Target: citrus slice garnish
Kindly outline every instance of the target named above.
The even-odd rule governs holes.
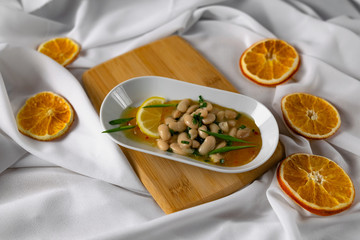
[[[74,110],[68,101],[62,97],[52,92],[41,92],[27,99],[25,103],[19,111],[16,117],[17,125],[20,132],[28,136],[38,140],[45,141],[56,139],[66,133],[74,120]]]
[[[245,50],[241,57],[239,62],[240,68],[244,76],[258,84],[268,86],[275,86],[288,80],[295,74],[299,67],[300,63],[300,59],[298,54],[294,47],[282,40],[276,39],[264,39],[254,44]]]
[[[340,116],[336,108],[327,101],[319,97],[305,93],[292,93],[283,97],[281,101],[281,108],[286,123],[292,130],[305,137],[312,139],[324,139],[333,135],[339,128],[341,124]]]
[[[151,105],[163,104],[165,103],[165,99],[161,97],[150,97],[142,103],[142,104],[139,108],[136,115],[136,122],[142,133],[143,133],[150,137],[155,138],[159,138],[158,127],[160,123],[163,109],[161,108],[143,108],[143,107]]]
[[[66,38],[55,38],[47,41],[43,43],[39,46],[37,50],[51,58],[63,66],[66,66],[74,61],[77,57],[80,51],[80,45],[73,40],[65,37]]]
[[[280,163],[277,170],[277,179],[280,186],[286,194],[302,207],[314,214],[325,216],[331,215],[342,212],[350,207],[354,200],[355,192],[353,184],[350,178],[344,170],[333,161],[323,156],[312,155],[303,153],[297,153],[289,156]]]

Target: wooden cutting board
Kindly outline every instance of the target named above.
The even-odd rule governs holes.
[[[83,74],[83,83],[89,97],[98,113],[102,102],[107,93],[118,84],[128,79],[140,76],[153,75],[167,77],[210,87],[236,92],[235,88],[228,82],[220,72],[216,69],[198,52],[183,39],[178,36],[170,36],[131,51],[94,67]],[[135,151],[121,147],[141,181],[162,209],[167,214],[224,197],[244,187],[260,176],[284,157],[284,150],[280,142],[272,157],[265,164],[247,173],[229,174],[216,172]]]

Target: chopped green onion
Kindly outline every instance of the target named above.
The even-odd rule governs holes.
[[[204,130],[200,130],[208,134],[209,135],[222,139],[228,141],[239,142],[246,143],[250,143],[250,142],[240,139],[233,137],[229,135],[221,134],[208,131]]]
[[[175,107],[178,105],[176,104],[155,104],[153,105],[149,105],[142,107],[145,108],[150,108],[165,107]]]
[[[201,156],[201,155],[196,148],[193,153],[194,156]]]
[[[169,129],[171,136],[175,135],[177,133],[175,131],[169,128]]]
[[[245,129],[247,127],[244,125],[242,125],[238,128],[241,129]]]
[[[207,101],[206,103],[201,95],[199,97],[199,102],[198,100],[199,104],[199,108],[205,108],[207,105]]]
[[[128,126],[122,126],[115,128],[103,131],[102,133],[107,133],[121,131],[131,129],[136,127],[135,125],[132,125]]]
[[[202,103],[199,107],[199,108],[203,108],[207,107],[207,103],[206,102]]]
[[[220,148],[213,150],[208,153],[209,155],[217,153],[222,153],[230,151],[242,149],[247,148],[256,147],[256,145],[246,145],[244,146],[228,146]]]
[[[135,118],[133,117],[129,118],[123,118],[117,119],[110,121],[109,120],[109,124],[113,125],[125,123]]]
[[[224,164],[225,160],[224,159],[220,159],[220,164]]]
[[[235,119],[237,120],[242,116],[240,115],[242,114],[238,113]]]
[[[199,96],[199,103],[203,103],[204,101],[203,97],[200,95]]]
[[[194,124],[198,124],[199,128],[200,127],[202,126],[202,122],[203,116],[202,118],[201,113],[197,113],[199,114],[195,114],[193,117],[193,121],[192,119],[193,123]]]
[[[187,141],[184,141],[184,140],[180,142],[183,144],[189,144],[191,142]]]

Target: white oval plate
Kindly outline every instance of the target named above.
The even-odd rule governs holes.
[[[213,165],[173,153],[161,151],[157,148],[141,142],[134,141],[126,137],[122,131],[107,134],[113,141],[122,146],[131,149],[180,162],[215,171],[229,173],[238,173],[248,171],[258,167],[267,161],[273,154],[277,146],[279,138],[279,131],[277,123],[271,112],[262,104],[254,99],[240,94],[197,85],[163,77],[151,76],[144,76],[131,79],[121,83],[112,89],[105,98],[101,106],[100,113],[100,121],[104,130],[115,128],[107,122],[120,118],[123,110],[130,106],[139,107],[143,101],[152,96],[160,96],[170,100],[178,100],[186,98],[197,100],[200,94],[206,100],[228,108],[232,108],[239,112],[244,112],[251,116],[255,121],[260,130],[263,142],[261,150],[255,159],[247,164],[236,167],[228,167]]]

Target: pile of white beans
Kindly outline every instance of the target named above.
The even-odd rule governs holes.
[[[210,102],[206,102],[200,106],[197,102],[194,102],[190,99],[183,99],[178,104],[176,108],[169,117],[165,118],[164,123],[158,126],[158,130],[160,137],[157,141],[158,148],[164,151],[171,151],[177,154],[184,155],[192,155],[196,149],[197,153],[204,156],[214,149],[221,148],[226,146],[226,141],[219,141],[213,136],[209,135],[201,130],[225,134],[242,139],[247,137],[253,132],[248,127],[242,129],[235,127],[237,123],[236,119],[239,113],[228,109],[222,110],[215,107]],[[209,155],[210,159],[213,163],[217,163],[223,161],[224,157],[222,153],[217,153]],[[201,119],[201,124],[196,120],[197,119]],[[175,132],[177,134],[171,134]]]

